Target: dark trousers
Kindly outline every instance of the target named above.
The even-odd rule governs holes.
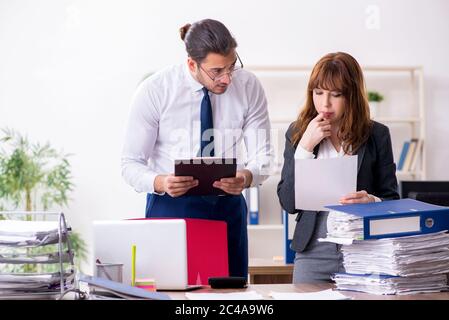
[[[246,203],[242,195],[236,196],[231,195],[221,196],[190,196],[172,197],[167,194],[161,196],[153,194],[147,194],[146,215],[147,218],[167,217],[174,218],[195,218],[226,221],[227,225],[228,249],[229,272],[230,276],[238,276],[247,277],[248,269],[248,249],[247,226],[247,210]]]

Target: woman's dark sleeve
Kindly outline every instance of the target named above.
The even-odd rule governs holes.
[[[375,195],[383,200],[390,200],[399,199],[398,186],[396,175],[396,166],[394,162],[391,138],[389,129],[385,126],[381,126],[382,130],[379,130],[376,138],[377,150],[377,158],[374,175]]]
[[[286,140],[284,154],[284,161],[282,170],[281,175],[281,179],[278,184],[277,191],[281,207],[289,213],[296,213],[300,211],[295,209],[295,197],[294,178],[295,174],[294,169],[295,161],[294,159],[295,149],[292,143],[291,139],[293,131],[293,122],[287,131],[285,136]]]

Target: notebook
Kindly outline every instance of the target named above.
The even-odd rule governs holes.
[[[200,181],[197,187],[189,189],[185,195],[194,195],[198,196],[215,195],[226,195],[227,193],[220,189],[213,187],[213,183],[223,178],[236,177],[237,163],[236,158],[234,158],[202,157],[204,158],[181,159],[175,160],[175,166],[174,170],[175,176],[192,176]]]

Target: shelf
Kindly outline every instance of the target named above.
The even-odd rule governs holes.
[[[363,71],[368,71],[373,72],[371,71],[380,72],[409,72],[418,71],[422,70],[422,66],[362,66]]]
[[[376,118],[372,119],[378,122],[385,123],[391,122],[389,123],[418,123],[422,120],[421,119],[417,117],[403,118],[398,118],[378,117],[380,118]]]
[[[257,225],[248,225],[248,230],[283,230],[284,228],[283,224],[261,224]]]
[[[2,239],[0,246],[2,253],[0,279],[0,285],[8,298],[19,299],[56,299],[62,297],[67,292],[72,290],[75,286],[75,270],[72,247],[69,236],[70,228],[67,227],[66,221],[63,213],[16,211],[1,211],[0,216],[9,217],[1,221],[0,228]],[[26,271],[24,267],[29,264],[34,265],[35,269]],[[8,263],[19,267],[8,271]],[[39,266],[50,266],[49,270],[43,271]],[[39,252],[31,252],[30,248],[40,248]],[[46,220],[52,216],[54,220]]]
[[[412,177],[418,177],[422,175],[422,172],[420,171],[397,171],[396,174],[397,178]]]
[[[313,66],[301,65],[286,65],[272,66],[255,65],[251,66],[247,66],[244,68],[252,71],[263,72],[298,72],[311,71]],[[422,70],[422,66],[362,66],[362,71],[377,72],[409,72],[418,71]]]
[[[313,67],[304,65],[302,66],[298,65],[294,66],[286,66],[288,65],[280,66],[271,66],[255,65],[253,66],[246,66],[245,69],[256,72],[299,72],[297,71],[305,72],[309,72],[313,69],[311,68]]]

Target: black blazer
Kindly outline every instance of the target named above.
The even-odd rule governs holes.
[[[396,166],[394,162],[392,148],[391,139],[388,127],[377,122],[373,121],[369,138],[357,151],[358,159],[357,190],[363,190],[384,200],[388,200],[399,199],[398,188],[396,176]],[[297,144],[292,145],[293,123],[292,123],[286,133],[286,141],[284,153],[284,163],[281,175],[281,179],[277,188],[277,192],[282,208],[289,213],[293,214],[298,213],[296,220],[297,222],[291,247],[294,251],[301,252],[305,250],[312,236],[315,226],[317,211],[295,210],[295,195],[294,180],[295,174],[294,170],[295,162],[294,156]],[[319,144],[314,150],[315,157],[318,154]]]

